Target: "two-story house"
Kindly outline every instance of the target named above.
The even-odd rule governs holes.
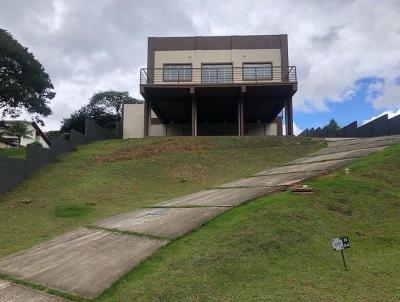
[[[284,108],[287,134],[293,135],[292,97],[297,90],[297,82],[296,67],[289,66],[287,35],[258,35],[252,36],[169,37],[148,37],[148,48],[147,67],[140,70],[140,92],[145,100],[144,104],[124,105],[124,138],[149,136],[204,135],[282,135],[282,123],[280,114]]]

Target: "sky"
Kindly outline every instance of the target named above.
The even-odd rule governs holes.
[[[360,125],[387,112],[392,116],[400,113],[400,0],[332,0],[328,1],[312,0],[249,1],[181,0],[98,0],[94,1],[74,0],[0,0],[0,28],[6,29],[23,45],[28,48],[43,65],[55,87],[56,96],[51,102],[52,115],[45,119],[45,130],[58,129],[62,119],[85,104],[95,92],[109,89],[127,91],[136,98],[141,98],[139,91],[139,70],[147,64],[147,36],[191,36],[226,35],[288,34],[289,48],[289,65],[296,65],[298,74],[298,91],[293,98],[295,130],[297,134],[306,128],[323,126],[334,117],[342,127],[356,119]]]

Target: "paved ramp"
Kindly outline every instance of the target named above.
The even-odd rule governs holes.
[[[285,189],[291,185],[344,166],[355,159],[381,150],[394,143],[400,143],[400,136],[364,139],[328,139],[328,147],[320,150],[315,153],[282,166],[263,171],[247,178],[240,179],[218,187],[159,203],[152,207],[118,215],[99,221],[90,228],[82,228],[59,237],[25,251],[0,259],[0,272],[20,279],[42,284],[47,287],[57,289],[88,298],[96,297],[140,262],[173,239],[183,235],[233,207],[252,199]],[[0,301],[62,301],[60,299],[6,282],[0,281]]]

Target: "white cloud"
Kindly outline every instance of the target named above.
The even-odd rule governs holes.
[[[51,105],[54,115],[46,119],[47,129],[57,128],[60,120],[88,101],[88,97],[96,90],[115,89],[126,90],[138,97],[139,68],[146,65],[147,36],[271,34],[287,33],[289,37],[289,63],[297,66],[299,83],[299,89],[294,98],[295,111],[328,111],[330,103],[346,101],[356,89],[356,81],[361,78],[371,76],[382,78],[385,84],[379,89],[379,96],[370,99],[376,109],[398,110],[400,90],[395,81],[400,75],[400,22],[398,16],[400,0],[387,0],[377,5],[374,0],[290,1],[255,0],[250,3],[244,0],[218,1],[213,0],[149,1],[142,0],[132,1],[98,0],[94,3],[76,0],[3,0],[0,12],[0,27],[8,30],[41,61],[56,87],[57,96]]]
[[[381,82],[374,87],[376,96],[371,98],[373,104],[376,109],[395,108],[393,109],[400,108],[400,86],[397,81],[393,79],[389,81]]]
[[[371,121],[376,119],[377,118],[387,114],[389,119],[390,119],[398,115],[400,115],[400,109],[399,109],[395,111],[385,111],[376,116],[374,116],[370,118],[363,121],[363,125],[369,123]]]
[[[303,130],[299,128],[295,122],[293,124],[293,130],[295,135],[296,135],[300,134]]]
[[[299,128],[295,122],[293,122],[293,129],[294,135],[296,135],[300,134],[303,130]],[[286,126],[284,122],[282,125],[282,131],[285,136],[286,133]]]

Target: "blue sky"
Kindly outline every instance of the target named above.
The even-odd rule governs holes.
[[[327,124],[331,118],[334,118],[340,126],[344,126],[354,121],[358,121],[358,125],[362,125],[365,120],[369,120],[372,117],[377,116],[388,111],[386,110],[378,109],[373,105],[375,100],[382,96],[382,90],[371,88],[384,83],[384,79],[377,77],[365,77],[355,82],[355,89],[351,95],[340,100],[336,100],[332,102],[327,101],[327,105],[328,109],[323,111],[309,111],[295,110],[294,114],[295,118],[295,122],[298,127],[303,130],[307,128],[315,128],[323,126]],[[400,97],[399,95],[397,110],[395,105],[390,111],[394,113],[400,108]],[[395,78],[395,83],[398,87],[400,84],[399,78]],[[301,89],[301,85],[300,83],[299,89]]]

